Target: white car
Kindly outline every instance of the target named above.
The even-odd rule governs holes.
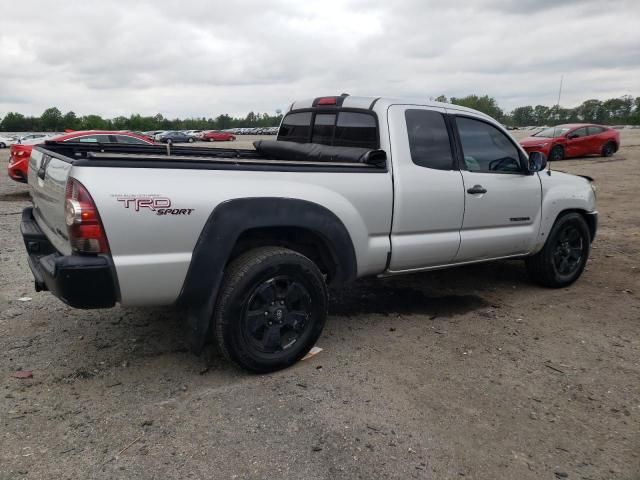
[[[205,131],[203,130],[186,130],[182,132],[192,137],[199,140],[201,139]]]
[[[51,134],[39,133],[30,133],[32,134],[28,134],[24,135],[19,138],[18,143],[23,143],[26,141],[28,141],[36,139],[42,139],[49,138],[54,135]]]
[[[16,143],[18,141],[13,137],[11,137],[0,135],[0,148],[7,148]]]

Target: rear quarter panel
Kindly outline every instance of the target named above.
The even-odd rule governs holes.
[[[72,175],[86,186],[96,203],[105,228],[117,274],[122,305],[165,305],[174,303],[180,294],[196,242],[208,218],[218,204],[231,199],[257,197],[295,198],[314,202],[332,211],[344,224],[351,236],[356,255],[359,276],[382,272],[386,266],[392,210],[392,185],[390,172],[370,173],[334,172],[297,172],[124,168],[73,167]],[[145,207],[136,209],[131,201],[126,209],[124,198],[169,198],[172,209],[191,209],[190,214],[164,215]]]

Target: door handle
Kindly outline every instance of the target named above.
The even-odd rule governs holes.
[[[476,185],[466,191],[468,192],[466,193],[473,194],[483,194],[487,193],[487,190],[483,187],[480,185]]]

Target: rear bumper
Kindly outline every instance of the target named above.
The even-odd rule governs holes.
[[[56,251],[35,221],[32,208],[28,207],[23,210],[21,225],[21,231],[28,255],[28,263],[34,277],[36,291],[49,291],[65,303],[76,308],[106,308],[114,306],[117,300],[116,289],[111,262],[108,258],[99,256],[63,255]]]

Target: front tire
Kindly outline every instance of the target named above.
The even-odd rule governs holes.
[[[6,148],[6,144],[2,142],[0,142],[0,149],[2,149]]]
[[[195,140],[193,138],[189,138],[188,141],[189,143],[193,143]]]
[[[564,159],[565,154],[564,149],[562,146],[556,145],[551,149],[549,157],[549,160],[554,161],[559,161]]]
[[[568,213],[558,218],[552,229],[542,250],[525,260],[527,270],[531,279],[543,286],[554,288],[561,288],[571,285],[581,276],[589,256],[591,238],[587,223],[579,213]]]
[[[234,260],[227,268],[212,320],[216,343],[225,357],[245,369],[260,373],[272,372],[291,366],[306,355],[319,338],[326,320],[327,304],[327,291],[323,275],[315,264],[305,256],[288,249],[277,247],[264,247],[249,251]]]

